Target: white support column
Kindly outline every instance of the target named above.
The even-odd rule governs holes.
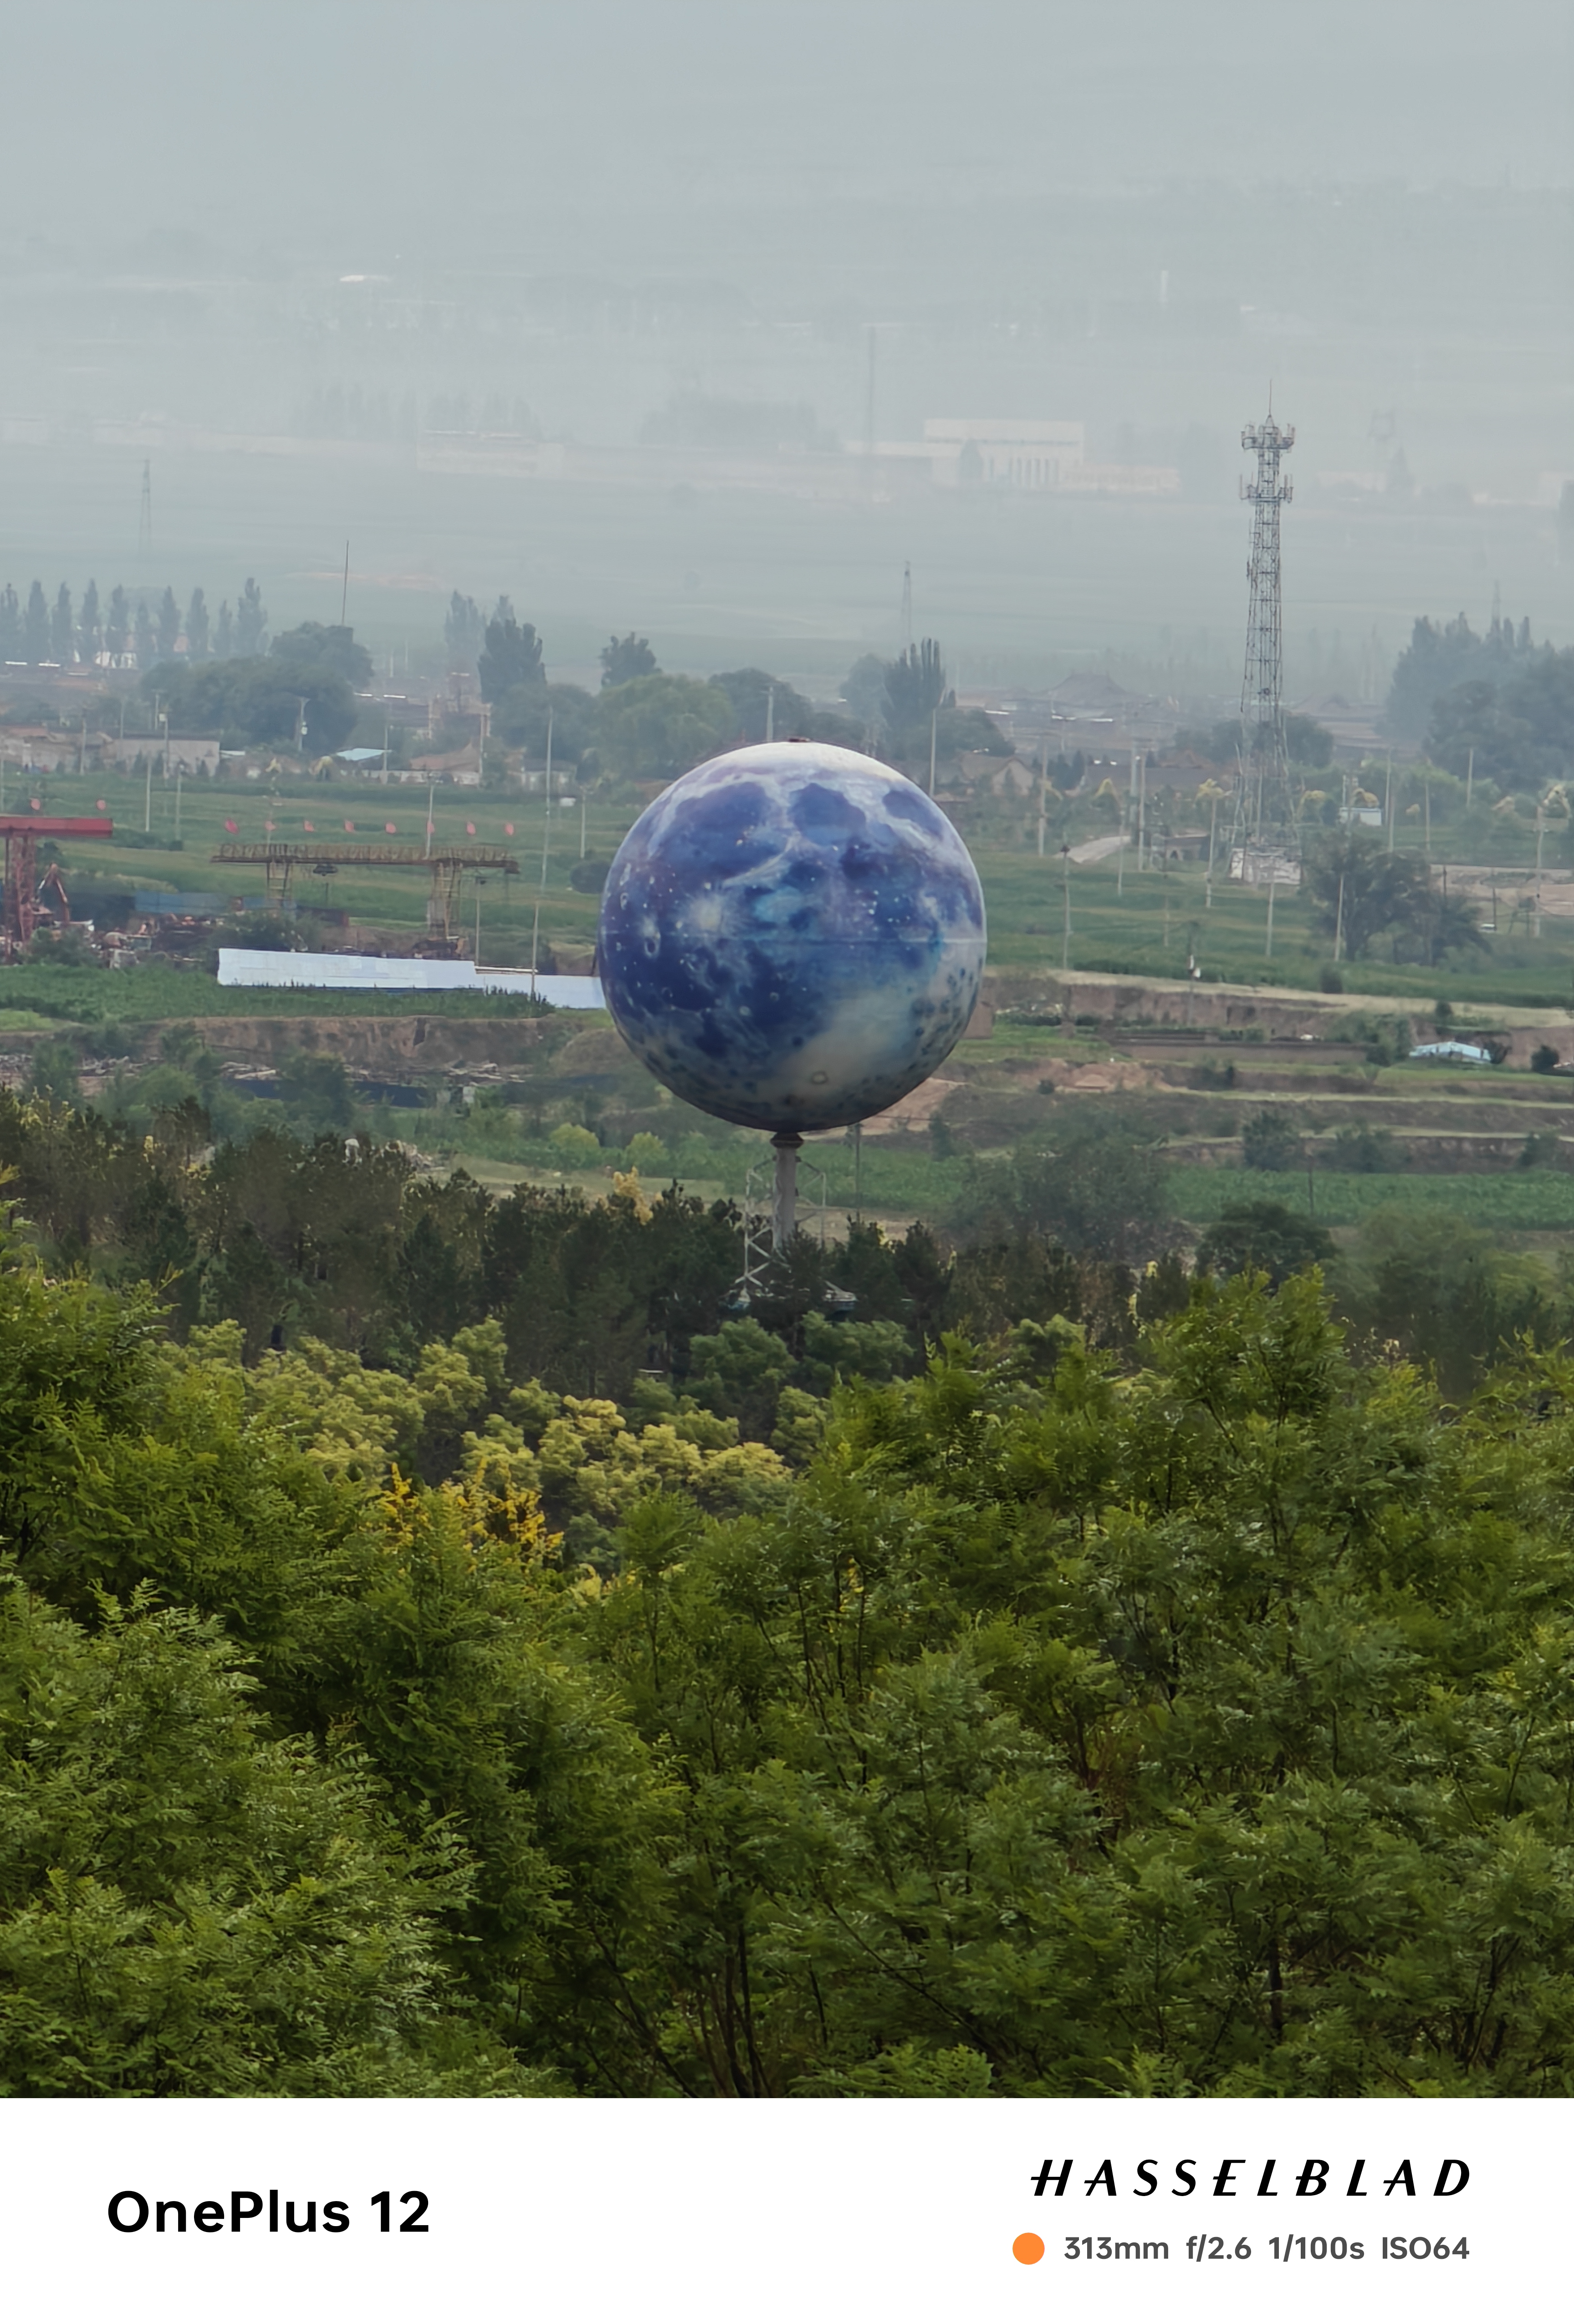
[[[797,1159],[803,1141],[797,1132],[779,1131],[773,1138],[775,1163],[772,1241],[774,1250],[785,1250],[796,1231]]]

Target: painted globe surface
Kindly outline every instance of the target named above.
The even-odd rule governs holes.
[[[701,765],[672,784],[639,818],[616,853],[603,892],[597,962],[607,1004],[623,1038],[654,1075],[687,1102],[729,1122],[768,1130],[819,1131],[862,1120],[893,1103],[938,1069],[967,1026],[977,997],[986,946],[983,895],[974,864],[953,825],[914,783],[867,757],[829,745],[793,742],[743,749]]]

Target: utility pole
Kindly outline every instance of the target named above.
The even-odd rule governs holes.
[[[1336,964],[1340,961],[1342,954],[1343,930],[1343,909],[1346,879],[1346,872],[1341,868],[1338,893],[1334,952],[1334,960]]]
[[[1062,862],[1063,887],[1063,920],[1062,972],[1069,970],[1071,926],[1069,876],[1070,854],[1069,843],[1063,843],[1060,851]]]
[[[541,881],[541,889],[543,893],[546,883],[551,826],[552,733],[553,710],[549,705],[546,742],[545,788],[543,825],[543,846]]]
[[[1544,802],[1538,798],[1536,820],[1536,851],[1533,935],[1539,940],[1542,931],[1542,879],[1544,825]]]
[[[872,484],[875,456],[875,327],[872,325],[868,328],[865,427],[865,455]]]
[[[1141,753],[1134,747],[1132,752],[1133,770],[1137,785],[1137,868],[1140,873],[1143,867],[1146,827],[1145,823],[1145,753]]]
[[[1215,845],[1218,794],[1217,786],[1212,786],[1214,795],[1210,801],[1210,817],[1208,862],[1205,881],[1205,908],[1211,910],[1211,892],[1215,859]]]
[[[1271,860],[1269,872],[1266,927],[1265,959],[1272,961],[1274,896],[1275,892],[1275,865]]]

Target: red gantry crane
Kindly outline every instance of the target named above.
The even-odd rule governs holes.
[[[69,817],[38,815],[0,815],[0,831],[5,842],[5,872],[3,942],[5,959],[12,960],[29,944],[38,923],[37,842],[42,838],[109,839],[115,828],[110,817]]]

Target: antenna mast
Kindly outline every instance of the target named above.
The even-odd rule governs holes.
[[[1295,429],[1276,424],[1271,413],[1264,423],[1243,429],[1242,447],[1257,454],[1255,478],[1240,483],[1241,496],[1254,506],[1253,539],[1247,569],[1250,600],[1241,706],[1244,731],[1244,795],[1237,802],[1237,826],[1250,842],[1294,848],[1295,824],[1291,798],[1282,697],[1283,669],[1280,511],[1292,497],[1292,481],[1281,474],[1280,460],[1295,442]]]

